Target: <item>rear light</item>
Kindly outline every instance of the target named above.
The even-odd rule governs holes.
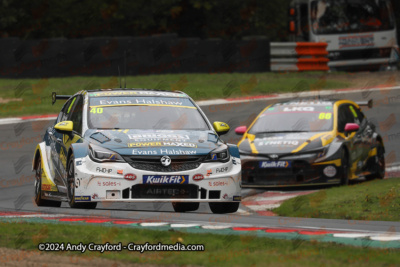
[[[124,177],[124,179],[129,180],[131,181],[136,180],[136,175],[134,174],[128,173],[130,174],[126,174]]]

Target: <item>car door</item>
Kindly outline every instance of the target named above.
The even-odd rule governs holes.
[[[353,105],[350,105],[350,110],[354,109],[354,112],[352,112],[355,117],[355,121],[360,127],[358,134],[360,135],[362,146],[359,148],[361,153],[362,152],[361,156],[361,160],[363,164],[363,169],[365,169],[365,165],[372,145],[373,130],[364,115],[360,109]]]
[[[62,169],[61,165],[62,165],[60,158],[60,153],[64,153],[61,149],[61,145],[63,138],[63,133],[58,131],[53,127],[58,123],[67,120],[68,116],[68,109],[71,104],[72,100],[68,100],[63,107],[56,121],[54,126],[48,129],[50,148],[50,152],[51,156],[50,165],[51,172],[54,178],[54,181],[57,186],[66,186],[62,177]]]
[[[338,132],[344,135],[349,148],[350,166],[351,170],[356,174],[360,172],[362,168],[363,153],[363,147],[362,136],[361,134],[363,130],[361,127],[357,132],[348,134],[346,135],[344,130],[347,123],[358,123],[360,119],[356,119],[354,107],[353,105],[347,103],[339,106],[338,113]]]
[[[73,132],[66,132],[62,133],[62,142],[59,142],[60,148],[60,172],[65,183],[67,184],[67,163],[68,152],[70,149],[71,145],[77,142],[80,142],[82,137],[82,123],[83,101],[83,95],[79,95],[73,98],[66,112],[66,116],[67,115],[65,120],[73,122]]]

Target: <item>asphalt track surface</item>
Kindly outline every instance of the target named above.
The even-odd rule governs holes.
[[[199,211],[186,213],[174,213],[171,203],[131,203],[99,204],[96,210],[87,210],[71,209],[66,202],[59,208],[38,207],[33,203],[34,189],[34,174],[31,170],[31,164],[33,153],[37,143],[41,141],[46,128],[54,121],[42,120],[44,121],[22,122],[15,124],[0,125],[0,211],[22,211],[77,215],[91,215],[146,220],[165,221],[179,223],[215,223],[228,224],[236,226],[283,227],[317,228],[359,231],[367,231],[383,233],[390,231],[391,233],[400,232],[400,222],[360,221],[274,217],[260,216],[256,213],[246,216],[237,213],[228,215],[220,215],[212,214],[207,204],[201,204]],[[382,91],[365,91],[356,93],[343,92],[330,96],[338,99],[343,98],[359,101],[374,98],[375,108],[364,111],[367,117],[374,121],[385,141],[387,161],[392,164],[396,164],[400,156],[400,127],[396,117],[400,112],[400,90]],[[229,143],[237,143],[241,138],[235,135],[234,130],[237,126],[248,125],[265,106],[277,100],[259,100],[248,102],[244,101],[220,105],[202,106],[203,110],[211,121],[223,121],[230,124],[232,131],[222,138]],[[251,190],[247,189],[242,192],[249,195]]]

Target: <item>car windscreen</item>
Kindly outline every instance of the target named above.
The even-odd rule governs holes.
[[[91,97],[89,101],[88,116],[88,127],[92,129],[147,129],[170,130],[209,130],[208,124],[198,110],[189,99],[185,98],[153,97],[138,97],[114,96],[112,97]]]
[[[306,105],[302,104],[296,105],[274,105],[263,112],[256,121],[249,131],[250,134],[266,133],[271,132],[311,132],[328,131],[332,130],[333,124],[333,115],[332,104],[330,103],[325,105]]]
[[[393,18],[393,13],[390,1],[384,0],[316,0],[311,2],[311,20],[313,31],[317,34],[357,33],[362,32],[389,30],[394,29],[395,22]]]

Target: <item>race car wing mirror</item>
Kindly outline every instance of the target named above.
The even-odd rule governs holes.
[[[52,92],[52,104],[53,106],[57,99],[60,99],[67,100],[73,96],[69,95],[57,95],[56,92]]]
[[[214,130],[220,135],[222,135],[228,133],[230,129],[229,125],[223,122],[219,122],[217,121],[213,123]]]
[[[245,126],[240,126],[235,129],[235,133],[239,135],[243,135],[247,130],[247,127]]]
[[[57,130],[63,132],[72,132],[73,128],[73,122],[71,121],[63,121],[58,123],[53,127]]]
[[[360,127],[359,126],[358,124],[354,123],[347,123],[345,126],[345,134],[347,137],[347,134],[358,131]]]

